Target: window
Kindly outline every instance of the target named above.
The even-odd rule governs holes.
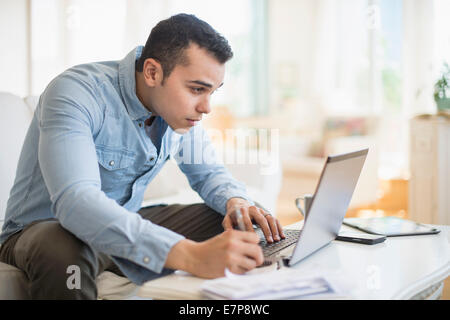
[[[229,106],[235,116],[247,116],[265,113],[267,100],[263,98],[266,91],[263,87],[265,77],[260,73],[264,73],[265,57],[264,43],[265,35],[265,1],[257,0],[245,0],[212,1],[196,0],[187,1],[181,0],[168,1],[166,16],[170,16],[182,12],[195,14],[199,18],[208,22],[217,30],[223,34],[229,41],[234,53],[234,57],[229,63],[226,75],[224,89],[218,91],[214,100],[216,104]]]

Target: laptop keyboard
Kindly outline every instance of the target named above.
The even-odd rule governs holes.
[[[300,235],[301,231],[302,230],[283,230],[285,237],[285,239],[281,239],[280,241],[271,243],[267,243],[266,239],[265,238],[263,234],[262,236],[259,245],[262,247],[263,253],[265,257],[271,256],[291,245],[296,243]]]

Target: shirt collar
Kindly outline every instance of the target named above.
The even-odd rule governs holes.
[[[142,46],[138,46],[129,53],[124,59],[120,61],[119,66],[119,84],[121,93],[124,103],[129,115],[132,120],[137,120],[143,118],[147,118],[151,116],[151,112],[144,106],[138,98],[136,94],[135,66],[136,61],[142,53],[143,48]]]

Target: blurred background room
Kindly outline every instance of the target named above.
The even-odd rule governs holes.
[[[236,137],[227,133],[245,131],[248,137],[243,147],[250,153],[264,147],[276,152],[277,170],[259,174],[276,177],[260,182],[257,173],[249,183],[256,186],[266,183],[272,198],[265,203],[284,225],[301,219],[293,199],[307,193],[314,193],[326,156],[368,147],[370,151],[347,216],[352,217],[366,217],[391,215],[418,220],[425,223],[450,224],[450,141],[448,92],[444,62],[450,62],[450,1],[442,0],[111,0],[0,0],[0,90],[23,98],[39,96],[52,78],[73,65],[90,62],[121,59],[136,46],[144,45],[151,29],[159,21],[177,13],[192,13],[209,23],[229,40],[235,57],[228,63],[225,84],[212,98],[212,112],[204,119],[204,126],[218,133],[212,139],[219,149],[228,152],[236,147]],[[261,132],[270,136],[270,144],[261,140]]]

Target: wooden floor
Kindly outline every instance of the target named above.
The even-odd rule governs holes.
[[[379,197],[375,203],[368,204],[357,208],[352,208],[347,212],[346,217],[363,217],[396,216],[403,218],[408,219],[408,180],[390,180],[388,181],[380,181],[379,186]],[[302,219],[302,217],[295,205],[295,198],[306,193],[314,193],[319,177],[302,173],[294,172],[284,172],[282,186],[277,206],[277,217],[283,226],[289,225]],[[444,287],[442,299],[446,300],[450,300],[450,276],[444,283]]]

